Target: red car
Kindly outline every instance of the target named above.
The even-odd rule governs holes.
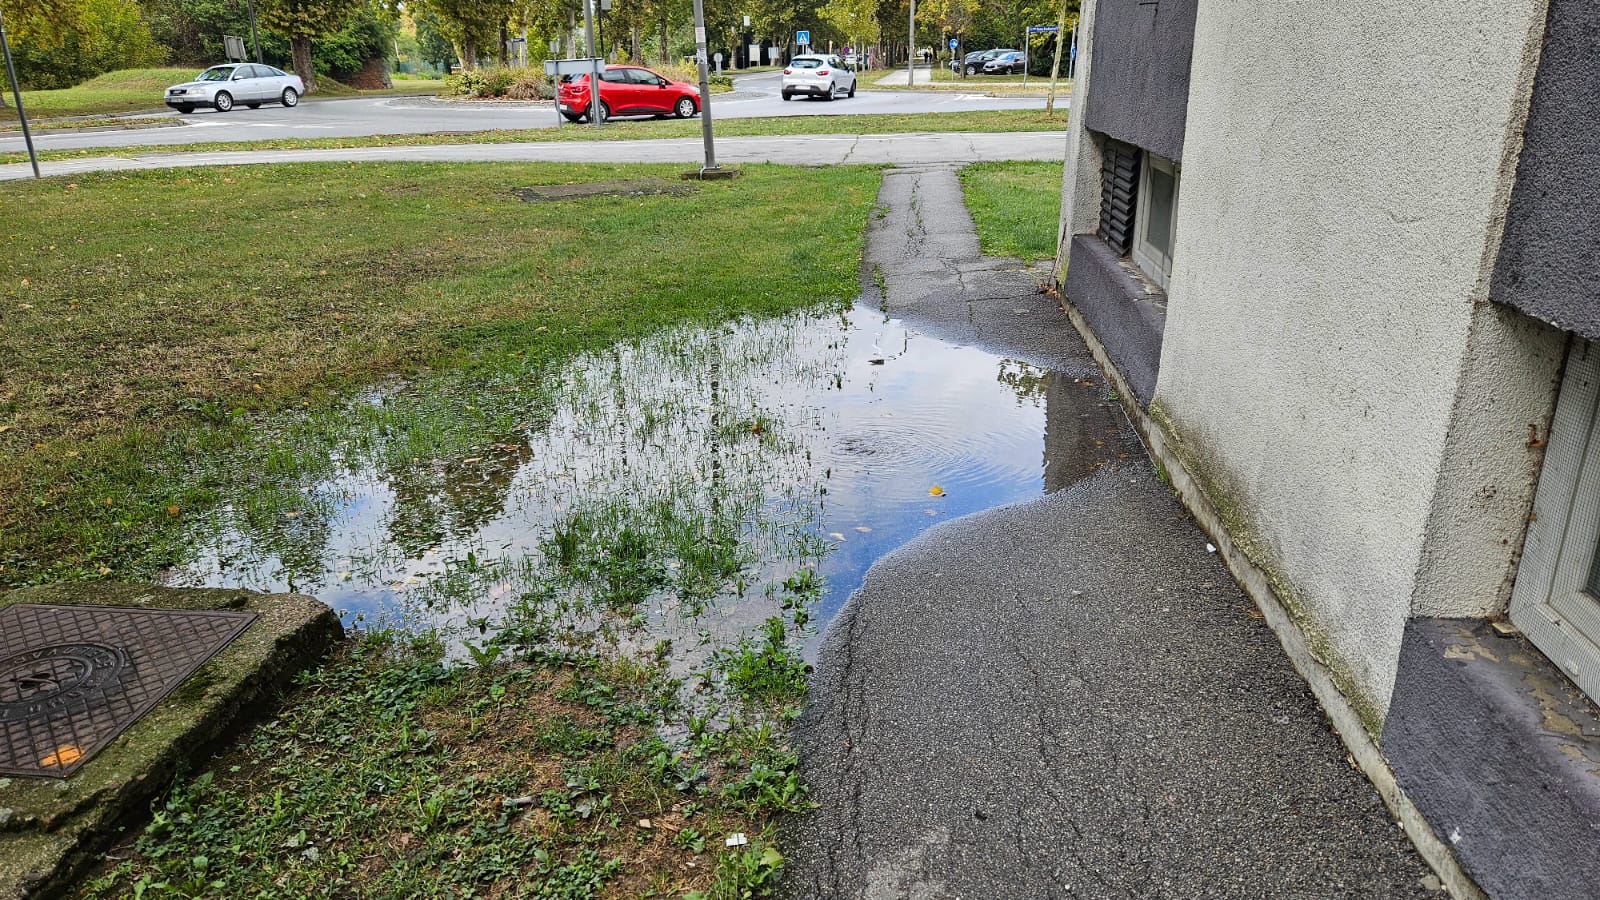
[[[615,116],[651,115],[663,117],[669,115],[685,118],[695,115],[700,107],[699,90],[695,85],[673,81],[648,69],[634,66],[608,65],[601,74],[600,107],[601,122]],[[571,122],[587,120],[590,109],[589,75],[564,76],[558,88],[558,105],[563,116]]]

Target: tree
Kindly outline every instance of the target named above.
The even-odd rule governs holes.
[[[415,18],[416,31],[419,48],[419,57],[425,62],[437,66],[445,72],[449,72],[450,66],[456,57],[455,48],[440,30],[440,24],[436,16],[428,9]]]
[[[463,69],[470,70],[475,68],[480,45],[498,40],[499,31],[513,12],[510,0],[424,0],[424,7],[437,18],[439,31],[456,47]]]
[[[878,18],[879,0],[831,0],[817,11],[821,20],[843,34],[849,42],[869,44],[877,42],[881,35]]]
[[[263,0],[260,10],[260,21],[289,40],[294,69],[304,82],[307,95],[318,90],[312,56],[312,40],[340,31],[348,19],[363,5],[362,0]]]

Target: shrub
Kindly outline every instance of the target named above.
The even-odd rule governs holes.
[[[496,68],[473,70],[445,76],[442,94],[448,96],[489,99],[494,98],[507,98],[521,100],[554,99],[556,90],[540,70]]]

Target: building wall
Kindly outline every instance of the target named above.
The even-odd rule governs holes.
[[[1549,14],[1519,168],[1494,285],[1494,298],[1540,319],[1592,339],[1600,339],[1600,207],[1600,142],[1595,139],[1600,124],[1600,65],[1596,65],[1600,44],[1600,5],[1591,0],[1550,0]]]
[[[1096,84],[1081,108],[1087,127],[1177,161],[1183,152],[1185,111],[1190,83],[1190,53],[1198,0],[1098,0],[1093,25],[1094,43],[1090,53]]]
[[[1153,415],[1165,426],[1236,539],[1270,578],[1344,688],[1373,721],[1387,709],[1405,622],[1416,605],[1456,606],[1438,593],[1461,587],[1443,574],[1457,564],[1505,574],[1520,538],[1532,481],[1526,426],[1548,414],[1548,391],[1498,391],[1491,373],[1469,362],[1469,352],[1507,357],[1522,374],[1549,365],[1551,342],[1504,325],[1485,307],[1546,11],[1544,0],[1482,0],[1468,16],[1454,0],[1263,4],[1241,0],[1206,0],[1196,20],[1174,267]],[[1477,531],[1460,541],[1438,531],[1481,491],[1495,492],[1488,531],[1496,559],[1474,562],[1487,540]],[[1459,490],[1458,474],[1472,479],[1472,490]]]

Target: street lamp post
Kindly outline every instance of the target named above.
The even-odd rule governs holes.
[[[18,81],[3,20],[3,14],[0,14],[0,50],[3,50],[4,60],[11,85],[21,127],[33,172],[36,178],[42,178],[21,95]]]
[[[260,64],[264,63],[261,51],[257,23],[257,19],[254,4],[254,0],[247,0],[247,4],[251,27],[252,40],[256,62]]]
[[[915,22],[916,0],[910,0],[908,23],[908,86],[914,85],[915,65]]]
[[[693,0],[693,11],[700,93],[700,106],[705,162],[701,175],[719,170],[715,158],[709,82],[707,35],[705,25],[703,0]]]

